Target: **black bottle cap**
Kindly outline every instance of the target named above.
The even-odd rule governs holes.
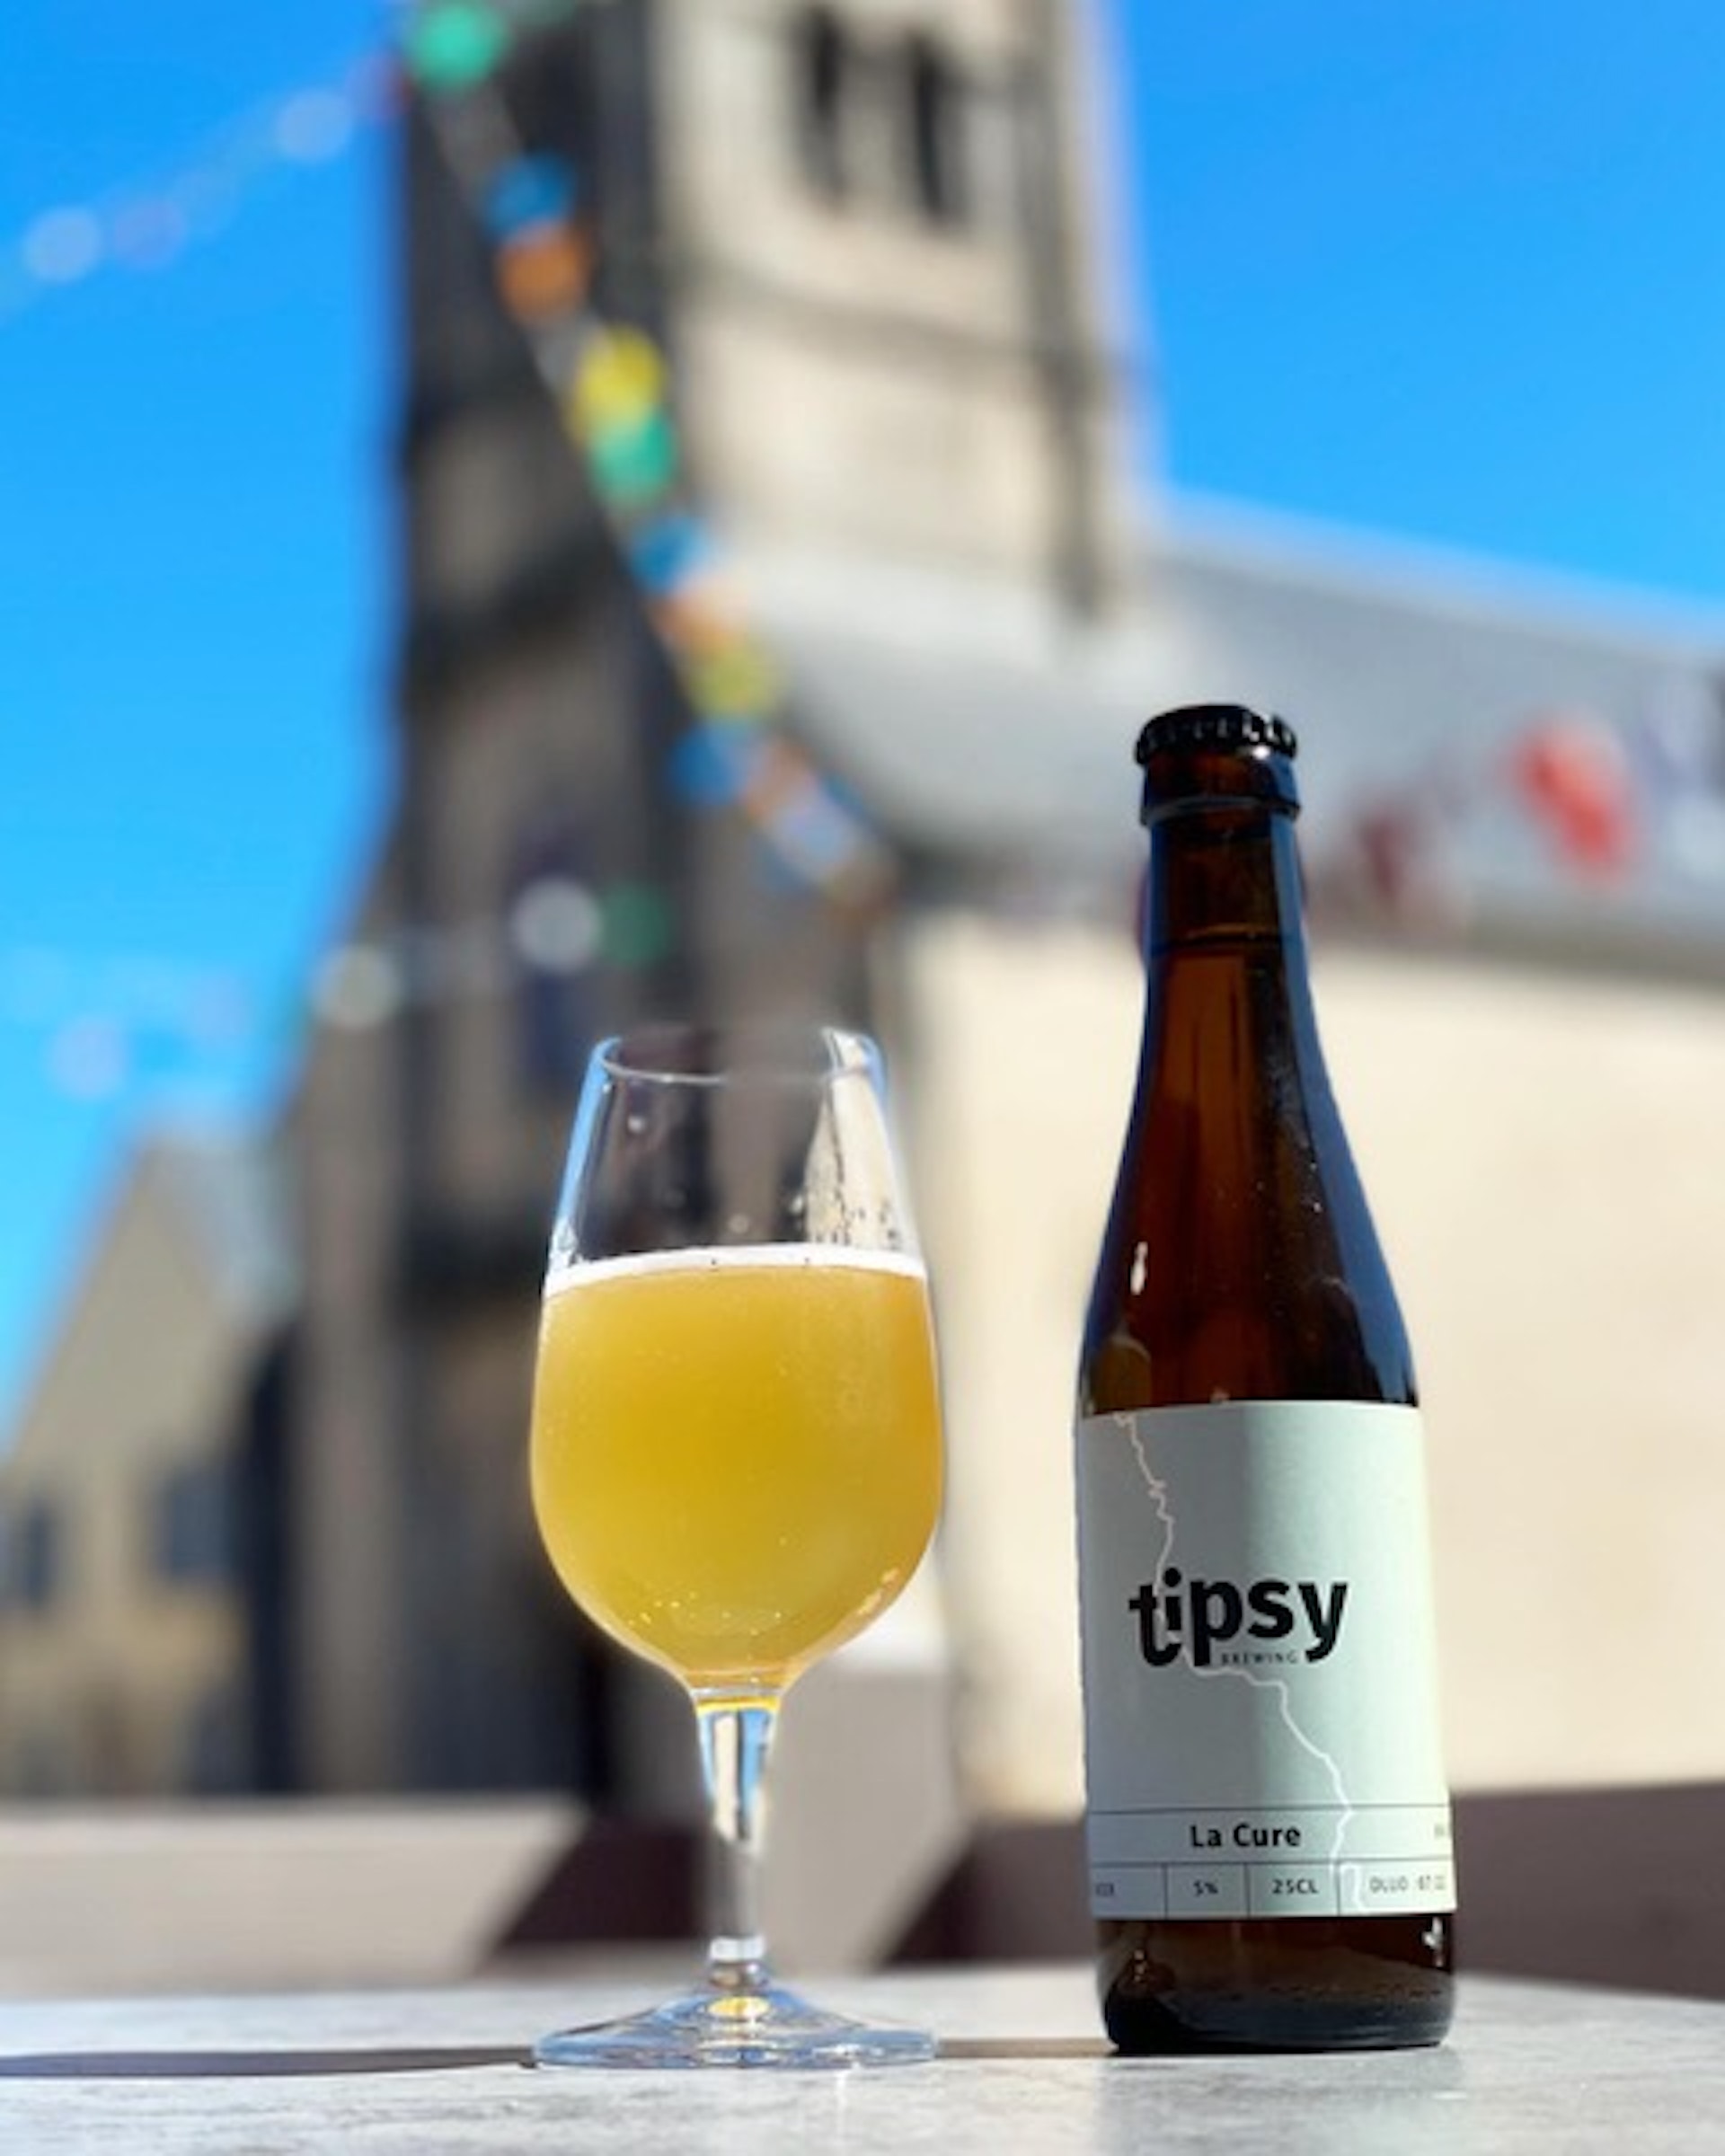
[[[1136,748],[1136,761],[1143,766],[1154,754],[1164,751],[1220,751],[1265,749],[1292,759],[1298,754],[1295,731],[1281,719],[1239,705],[1217,703],[1183,706],[1152,718],[1142,729]]]
[[[1135,755],[1145,773],[1140,820],[1151,826],[1166,817],[1261,803],[1297,816],[1300,800],[1294,768],[1297,743],[1292,729],[1282,720],[1234,703],[1180,707],[1151,720],[1141,730]]]

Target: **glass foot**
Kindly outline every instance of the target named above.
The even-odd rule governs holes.
[[[817,2008],[790,1991],[771,1983],[751,1991],[703,1990],[619,2020],[553,2033],[534,2046],[536,2064],[651,2069],[718,2066],[836,2069],[924,2062],[936,2056],[938,2044],[933,2034],[911,2028],[871,2026]]]

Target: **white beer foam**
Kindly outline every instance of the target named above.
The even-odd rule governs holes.
[[[786,1243],[730,1246],[704,1246],[562,1263],[547,1275],[544,1290],[547,1299],[574,1287],[607,1279],[673,1273],[765,1269],[781,1270],[822,1269],[884,1273],[926,1283],[924,1260],[913,1253],[836,1244]]]

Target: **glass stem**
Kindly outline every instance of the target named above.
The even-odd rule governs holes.
[[[707,1975],[712,1987],[730,1993],[759,1991],[769,1981],[760,1913],[760,1867],[765,1822],[765,1772],[780,1708],[776,1697],[764,1699],[695,1701],[703,1763],[712,1816],[710,1895],[712,1920]]]

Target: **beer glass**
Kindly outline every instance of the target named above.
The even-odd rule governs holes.
[[[531,1450],[535,1512],[550,1558],[571,1596],[615,1639],[671,1674],[692,1698],[712,1817],[713,1928],[703,1983],[688,1994],[624,2020],[549,2035],[535,2048],[544,2065],[845,2066],[932,2057],[934,2041],[921,2030],[863,2026],[809,2003],[774,1980],[756,1910],[765,1772],[781,1700],[799,1673],[861,1631],[894,1601],[917,1567],[935,1524],[942,1482],[937,1380],[927,1286],[884,1112],[882,1060],[868,1038],[833,1027],[733,1028],[652,1027],[599,1045],[585,1076],[552,1241],[535,1373]]]

